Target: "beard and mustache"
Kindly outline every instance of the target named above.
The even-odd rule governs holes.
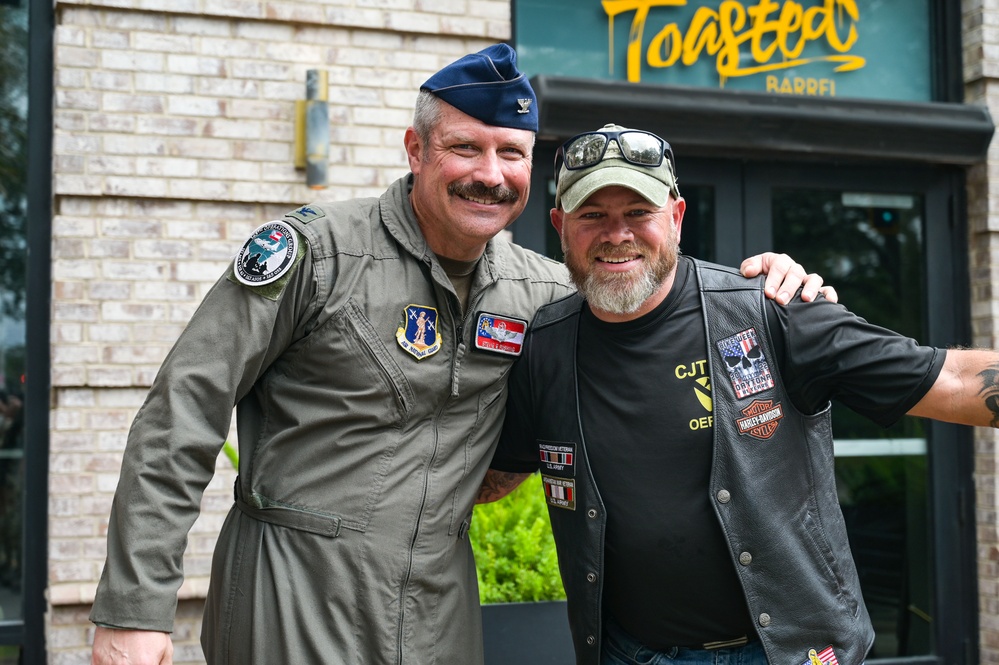
[[[655,294],[676,267],[679,253],[676,233],[673,229],[658,255],[651,247],[637,241],[619,245],[603,243],[590,248],[585,257],[579,257],[570,250],[563,235],[562,244],[565,263],[569,270],[571,278],[580,294],[584,296],[591,308],[619,315],[627,315],[636,311]],[[610,258],[632,256],[641,254],[646,260],[639,271],[615,273],[595,269],[596,257]]]

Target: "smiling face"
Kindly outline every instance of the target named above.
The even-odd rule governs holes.
[[[424,142],[413,128],[407,130],[405,140],[410,167],[414,175],[411,201],[427,242],[436,254],[458,260],[473,260],[479,256],[490,239],[515,220],[523,210],[529,194],[534,133],[527,130],[490,126],[441,101],[441,117]]]
[[[610,186],[597,191],[571,214],[555,208],[551,212],[552,223],[560,235],[566,263],[574,283],[599,319],[616,322],[635,319],[649,312],[664,300],[672,285],[679,251],[678,246],[685,201],[671,197],[663,207],[656,207],[634,191],[620,186]]]

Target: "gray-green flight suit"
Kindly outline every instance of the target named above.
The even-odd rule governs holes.
[[[282,220],[301,240],[298,263],[277,283],[252,288],[236,282],[231,271],[213,287],[168,356],[132,426],[109,524],[108,556],[91,617],[97,624],[172,631],[185,544],[236,405],[240,452],[237,500],[222,528],[214,558],[202,640],[208,663],[254,664],[311,663],[475,665],[483,659],[474,562],[466,534],[476,493],[492,456],[505,410],[507,372],[516,356],[473,349],[479,311],[529,321],[538,307],[572,290],[562,265],[499,239],[490,242],[476,270],[465,315],[443,269],[427,247],[409,203],[409,176],[394,183],[381,198],[304,206]],[[437,315],[432,325],[441,349],[419,360],[399,343],[410,305]]]

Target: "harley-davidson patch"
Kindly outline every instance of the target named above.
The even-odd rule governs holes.
[[[776,431],[783,416],[782,406],[780,403],[774,404],[773,400],[755,400],[741,412],[747,417],[736,419],[740,435],[747,435],[760,440],[770,439]]]

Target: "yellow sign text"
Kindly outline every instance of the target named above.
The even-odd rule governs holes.
[[[835,80],[827,78],[816,78],[784,77],[780,79],[776,76],[769,74],[766,78],[766,92],[781,94],[817,96],[835,96]]]
[[[747,7],[739,0],[722,0],[716,9],[699,7],[684,31],[675,23],[666,24],[652,38],[645,53],[645,63],[654,68],[667,68],[679,62],[688,66],[697,62],[704,54],[715,57],[715,67],[723,87],[727,79],[798,67],[816,62],[836,62],[835,72],[853,71],[866,66],[865,58],[847,53],[857,41],[856,24],[860,19],[856,0],[823,0],[822,4],[807,8],[792,0],[758,0],[755,5]],[[613,72],[613,23],[616,16],[633,11],[627,54],[627,78],[629,82],[639,82],[641,77],[643,38],[650,10],[654,7],[685,7],[688,0],[601,0],[609,23],[611,68]],[[801,57],[806,44],[822,41],[837,53],[832,55]]]

